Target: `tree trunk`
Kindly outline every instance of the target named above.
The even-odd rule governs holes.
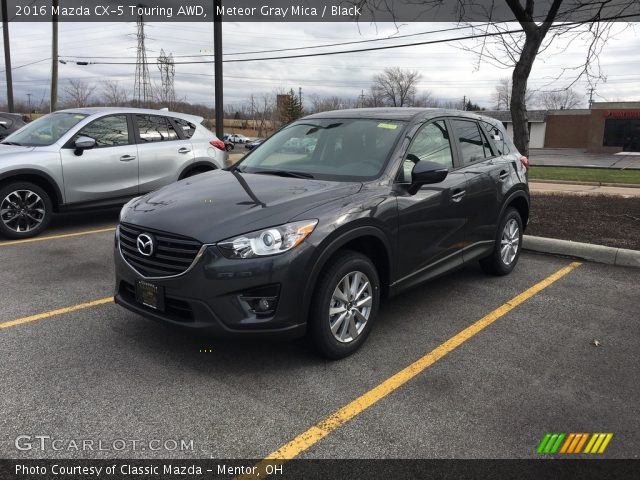
[[[529,139],[528,118],[526,106],[527,81],[537,54],[543,39],[546,32],[541,31],[540,27],[534,27],[526,32],[526,39],[520,57],[515,66],[512,77],[512,93],[510,101],[510,108],[513,125],[513,138],[515,145],[521,154],[529,156]]]

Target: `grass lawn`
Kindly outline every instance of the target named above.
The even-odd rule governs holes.
[[[594,182],[617,183],[640,184],[640,170],[625,170],[601,168],[593,168],[542,166],[532,166],[529,171],[529,176],[530,180],[556,180],[575,181]]]

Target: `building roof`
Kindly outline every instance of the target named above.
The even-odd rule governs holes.
[[[490,117],[500,121],[509,123],[512,122],[511,113],[509,110],[498,110],[494,111],[486,111],[476,112],[482,115]],[[546,110],[531,110],[527,112],[528,121],[534,123],[540,123],[546,121],[546,117],[550,112]]]

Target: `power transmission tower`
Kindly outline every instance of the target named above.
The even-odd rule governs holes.
[[[137,50],[136,68],[134,86],[134,101],[140,106],[148,105],[152,98],[152,91],[147,61],[145,45],[144,20],[142,15],[139,15],[137,21],[137,41],[138,45]]]
[[[593,102],[593,98],[594,90],[595,90],[592,86],[589,90],[589,109],[593,108],[592,107]]]
[[[175,91],[174,87],[175,65],[172,54],[166,55],[162,48],[160,55],[158,58],[158,69],[160,70],[161,78],[161,84],[160,101],[171,109],[175,102]]]

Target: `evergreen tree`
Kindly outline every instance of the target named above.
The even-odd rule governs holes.
[[[292,88],[288,95],[287,100],[283,106],[281,113],[281,119],[284,124],[289,123],[299,118],[303,115],[303,109],[299,99],[294,92]]]

